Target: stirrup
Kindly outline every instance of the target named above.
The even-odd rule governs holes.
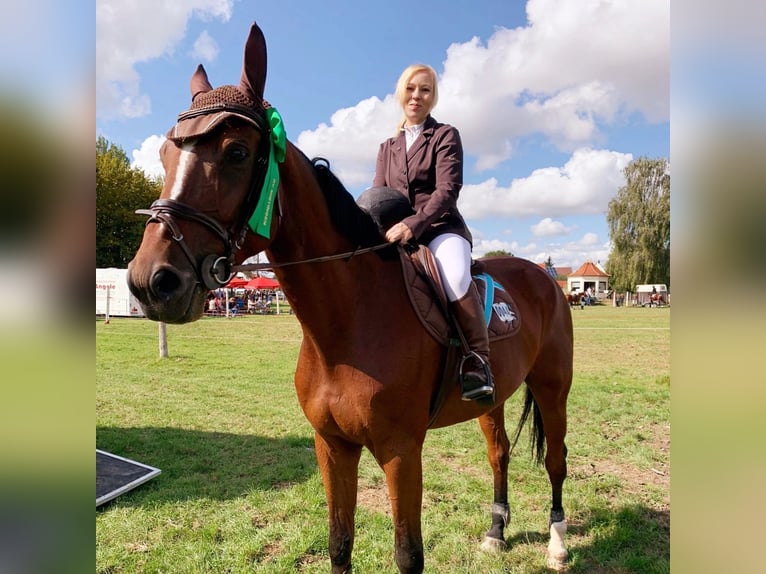
[[[479,400],[487,398],[493,399],[494,395],[494,387],[487,385],[485,385],[471,390],[464,390],[461,395],[461,399],[467,402]]]
[[[494,392],[495,390],[489,365],[482,356],[473,351],[471,351],[463,356],[460,362],[458,372],[458,376],[462,391],[461,398],[465,401],[484,400],[488,399],[494,403]],[[476,382],[475,378],[468,378],[464,375],[463,370],[465,363],[469,358],[473,358],[477,360],[483,371],[485,383],[474,387],[470,387],[470,382]]]

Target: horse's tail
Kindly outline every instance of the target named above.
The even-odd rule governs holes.
[[[518,441],[523,428],[528,420],[530,413],[533,413],[532,424],[532,428],[530,434],[530,445],[533,458],[537,464],[542,465],[544,461],[545,449],[545,434],[542,417],[539,408],[528,386],[526,389],[524,405],[517,427],[511,450],[512,452]]]

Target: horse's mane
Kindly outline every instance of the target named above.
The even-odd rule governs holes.
[[[311,163],[317,180],[325,198],[333,226],[340,233],[352,241],[356,247],[361,248],[375,246],[386,242],[372,217],[357,204],[353,197],[345,188],[342,183],[329,168],[329,162],[323,158],[312,158]],[[394,251],[386,249],[382,252]]]

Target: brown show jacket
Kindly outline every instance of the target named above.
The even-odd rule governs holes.
[[[404,131],[397,137],[386,139],[379,147],[373,187],[385,186],[396,189],[408,197],[416,212],[402,221],[412,230],[414,236],[420,243],[427,244],[436,236],[448,232],[457,234],[472,242],[472,237],[462,217],[457,210],[457,199],[462,186],[463,166],[463,152],[459,131],[451,125],[439,123],[429,115],[426,120],[421,134],[407,153]]]

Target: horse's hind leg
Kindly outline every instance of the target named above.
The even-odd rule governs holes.
[[[328,506],[330,534],[329,539],[329,550],[332,574],[350,574],[352,570],[351,561],[354,539],[354,517],[356,504],[358,477],[358,466],[362,447],[338,440],[328,441],[319,434],[315,432],[315,445],[317,461],[321,472]]]
[[[482,550],[496,551],[505,549],[504,529],[510,521],[510,511],[508,503],[508,496],[507,475],[510,452],[510,443],[505,429],[504,412],[504,402],[492,411],[481,416],[479,422],[487,443],[489,462],[493,471],[494,487],[494,496],[492,508],[492,525],[486,534],[481,546]]]
[[[535,400],[534,431],[539,442],[544,434],[546,450],[544,460],[551,486],[551,506],[549,522],[550,539],[547,551],[547,564],[549,568],[558,569],[563,568],[568,557],[568,552],[565,545],[564,538],[567,528],[562,501],[563,484],[567,474],[565,435],[567,430],[566,402],[571,380],[571,374],[564,377],[557,376],[546,380],[548,382],[535,384],[538,379],[533,376],[528,377],[527,382]],[[549,381],[562,381],[561,385],[554,385]]]

